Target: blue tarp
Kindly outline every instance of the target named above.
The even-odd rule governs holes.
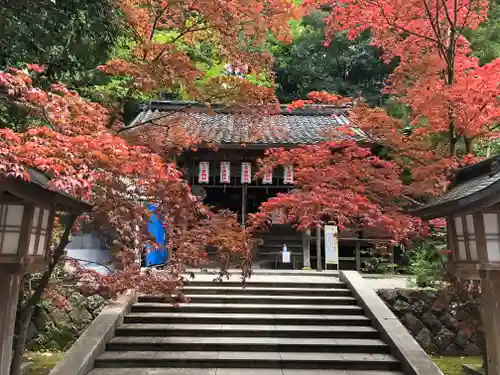
[[[146,267],[149,267],[163,265],[165,264],[167,252],[166,249],[166,233],[164,228],[162,224],[156,214],[152,214],[148,225],[148,229],[149,233],[153,236],[157,244],[163,245],[159,248],[155,248],[147,251],[145,262]],[[153,213],[157,207],[153,204],[149,204],[148,209]],[[150,248],[149,244],[147,248]]]

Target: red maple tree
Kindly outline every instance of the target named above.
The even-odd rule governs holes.
[[[250,2],[243,0],[173,0],[169,1],[153,0],[117,0],[117,4],[124,16],[124,23],[130,34],[130,55],[125,58],[116,58],[99,67],[102,72],[115,76],[121,76],[129,79],[127,98],[137,91],[148,92],[169,89],[183,93],[184,97],[204,103],[221,102],[243,108],[248,105],[263,105],[276,102],[273,88],[268,85],[262,85],[237,75],[225,74],[208,74],[208,70],[218,65],[229,65],[233,71],[238,70],[254,77],[269,76],[272,61],[270,53],[262,46],[271,31],[280,40],[290,40],[291,36],[288,20],[298,17],[300,8],[289,0],[254,1]],[[117,114],[123,109],[123,101],[116,106]],[[111,116],[112,123],[117,116]]]
[[[263,165],[295,164],[296,189],[288,194],[283,194],[264,204],[256,223],[264,221],[273,210],[283,204],[289,210],[288,220],[305,227],[318,223],[332,222],[344,226],[382,226],[396,241],[427,228],[406,213],[407,208],[444,191],[455,168],[477,161],[474,155],[474,142],[498,137],[500,81],[500,58],[481,67],[472,55],[469,44],[461,32],[466,28],[476,28],[486,17],[488,3],[480,0],[413,0],[406,2],[395,0],[372,0],[314,1],[304,2],[305,7],[332,9],[327,19],[327,43],[335,33],[347,30],[351,39],[368,29],[372,32],[372,43],[383,50],[386,61],[397,59],[400,64],[389,77],[385,91],[408,110],[408,119],[393,118],[383,108],[371,108],[360,102],[350,110],[350,121],[363,143],[345,142],[345,135],[353,136],[352,129],[337,129],[336,134],[328,134],[331,142],[290,151],[272,151]],[[292,103],[291,107],[302,106],[317,102],[333,104],[345,99],[326,93],[313,93],[309,99]],[[383,160],[365,145],[381,145],[387,153]]]
[[[399,182],[400,172],[396,165],[371,154],[370,150],[359,147],[353,140],[325,142],[317,145],[301,147],[291,150],[275,149],[268,152],[264,161],[265,168],[274,168],[280,165],[294,165],[294,189],[288,193],[280,194],[263,203],[259,213],[252,217],[254,225],[259,226],[268,221],[276,210],[282,209],[285,213],[285,221],[297,223],[299,229],[314,228],[317,224],[334,223],[342,230],[346,228],[358,230],[368,227],[385,227],[395,240],[405,239],[418,228],[419,221],[403,213],[401,209],[407,199],[407,187]]]
[[[107,74],[124,77],[129,91],[111,109],[88,101],[59,83],[46,90],[37,87],[28,73],[19,69],[0,73],[0,90],[3,100],[22,108],[27,116],[22,128],[0,129],[0,177],[27,178],[26,167],[36,168],[51,178],[52,187],[92,202],[94,208],[87,218],[95,228],[113,234],[111,247],[118,268],[106,276],[82,269],[75,263],[72,273],[83,290],[112,297],[130,288],[140,293],[170,295],[182,285],[182,275],[185,265],[199,266],[206,263],[206,247],[216,247],[222,276],[232,261],[237,261],[246,277],[251,263],[252,244],[249,233],[240,227],[233,214],[226,212],[213,213],[194,196],[175,164],[175,155],[199,144],[200,138],[190,133],[178,118],[144,126],[140,130],[127,128],[121,119],[125,103],[136,92],[158,92],[171,87],[193,99],[204,102],[221,101],[244,108],[248,104],[261,106],[266,103],[276,104],[273,89],[236,76],[207,76],[199,58],[201,46],[209,51],[209,58],[217,64],[228,64],[257,76],[268,71],[271,63],[270,54],[260,47],[270,31],[279,38],[286,39],[290,36],[288,20],[299,15],[293,1],[281,0],[249,2],[244,0],[218,1],[196,0],[185,1],[133,0],[117,0],[115,4],[122,14],[128,38],[129,56],[110,61],[98,69]],[[20,332],[16,341],[11,374],[18,375],[27,332],[34,307],[43,293],[64,307],[65,302],[57,292],[57,285],[50,285],[50,276],[58,264],[66,259],[64,250],[74,226],[81,218],[72,217],[65,222],[59,242],[54,248],[51,262],[38,287],[20,311]],[[164,273],[140,272],[136,249],[144,249],[148,245],[157,246],[147,231],[147,225],[150,214],[141,201],[153,202],[167,232],[167,248],[177,250]],[[28,64],[27,68],[37,74],[43,74],[44,66]]]
[[[340,30],[348,30],[350,38],[355,38],[364,30],[370,29],[373,37],[372,43],[382,49],[387,60],[398,59],[398,66],[389,78],[386,90],[409,108],[411,136],[405,138],[405,151],[413,149],[423,151],[424,145],[415,145],[433,138],[442,138],[428,145],[424,151],[436,151],[431,159],[433,165],[441,159],[473,153],[473,141],[482,137],[496,137],[498,133],[496,126],[500,115],[498,96],[500,92],[498,67],[500,63],[498,59],[480,67],[477,58],[473,57],[469,43],[462,34],[463,29],[476,29],[480,23],[486,20],[489,1],[475,0],[414,0],[404,3],[393,0],[369,0],[355,1],[347,0],[333,4],[331,13],[327,20],[329,37]],[[379,118],[368,118],[374,111],[359,111],[354,118],[364,130],[376,129],[377,141],[399,150],[403,142],[397,133],[394,141],[389,133],[402,128],[400,123],[382,124],[389,119]],[[443,174],[443,169],[438,167],[437,172]],[[363,124],[369,121],[375,125]]]
[[[272,151],[263,162],[263,169],[279,164],[295,166],[296,189],[266,202],[255,219],[255,225],[262,225],[277,208],[284,207],[288,222],[298,222],[299,227],[310,227],[316,224],[330,223],[348,227],[381,227],[396,240],[402,240],[416,234],[426,234],[427,224],[408,215],[407,208],[426,202],[431,196],[441,194],[447,186],[454,171],[459,167],[477,161],[474,151],[476,143],[498,137],[498,125],[500,118],[500,58],[480,67],[461,31],[467,28],[474,29],[487,18],[488,2],[480,0],[352,0],[333,1],[312,0],[302,3],[306,7],[331,9],[327,20],[327,44],[335,33],[347,30],[350,38],[355,38],[366,29],[371,31],[373,45],[381,48],[387,61],[397,60],[399,65],[389,77],[385,91],[408,111],[408,119],[394,118],[382,108],[371,108],[360,102],[350,110],[351,129],[338,129],[337,134],[329,134],[331,141],[290,151],[278,150]],[[316,102],[335,103],[340,98],[326,93],[314,93],[310,100],[293,103],[291,107],[302,106]],[[385,152],[383,160],[371,149],[370,145],[382,146]],[[362,142],[345,141],[345,135],[357,135]],[[450,293],[454,293],[457,282],[450,282]]]
[[[247,232],[239,226],[234,216],[227,213],[212,213],[195,197],[175,166],[147,147],[132,144],[108,127],[110,111],[98,104],[90,102],[59,84],[53,85],[46,91],[34,86],[30,75],[25,71],[13,69],[9,72],[0,73],[0,87],[4,100],[24,108],[27,115],[25,129],[17,132],[8,128],[0,129],[0,178],[29,178],[26,167],[35,168],[51,178],[51,187],[92,203],[94,208],[87,218],[77,218],[90,221],[96,229],[110,233],[114,239],[111,245],[115,260],[116,270],[107,275],[76,267],[72,274],[84,291],[111,297],[130,289],[140,293],[169,295],[182,286],[182,273],[186,265],[204,266],[206,246],[216,247],[223,269],[227,269],[232,261],[238,261],[244,272],[248,270],[251,257],[251,243]],[[168,248],[177,250],[164,273],[141,272],[137,259],[137,249],[142,250],[154,241],[146,229],[150,214],[144,205],[144,201],[157,204],[157,214],[161,216],[167,233]],[[24,332],[16,342],[16,353],[22,353],[25,337],[34,307],[43,293],[65,307],[64,302],[57,293],[57,285],[50,285],[50,275],[59,263],[68,260],[63,253],[77,219],[73,217],[65,223],[65,229],[54,249],[51,262],[38,288],[21,311],[21,328]],[[18,373],[20,357],[14,356],[12,374]]]

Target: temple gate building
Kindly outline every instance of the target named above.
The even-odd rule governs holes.
[[[167,121],[182,122],[188,131],[199,137],[202,142],[196,151],[188,151],[179,156],[176,161],[195,194],[202,197],[204,203],[218,209],[228,209],[236,213],[240,222],[245,226],[249,213],[256,213],[261,203],[276,195],[293,189],[293,166],[284,166],[256,179],[257,162],[269,148],[290,148],[318,143],[326,140],[326,135],[337,127],[349,125],[348,106],[338,106],[322,105],[290,111],[283,106],[280,113],[263,115],[239,113],[224,106],[214,105],[210,108],[194,102],[154,101],[134,105],[129,114],[128,128],[135,128],[152,123],[157,124]],[[260,235],[264,244],[255,252],[254,263],[255,268],[281,268],[281,250],[285,243],[291,254],[291,267],[298,270],[306,266],[317,268],[317,251],[314,230],[311,235],[299,233],[292,226],[281,223],[278,212],[270,231]],[[351,231],[342,231],[339,236],[339,260],[341,269],[362,269],[361,260],[377,242],[387,242],[388,238],[380,233],[366,231],[355,233]],[[362,133],[357,131],[359,143],[363,141]],[[324,258],[324,244],[321,250]]]

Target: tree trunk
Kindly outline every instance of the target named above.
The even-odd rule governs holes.
[[[465,148],[467,154],[471,154],[473,152],[473,148],[472,139],[468,137],[464,136],[464,140]]]
[[[23,359],[24,350],[26,345],[27,335],[31,321],[32,313],[33,315],[34,306],[25,306],[19,314],[18,323],[18,327],[19,331],[14,342],[13,354],[10,371],[10,375],[21,375],[21,367]]]
[[[48,268],[43,274],[41,279],[36,289],[20,310],[17,318],[19,330],[14,342],[13,353],[10,371],[10,375],[22,375],[21,368],[27,339],[28,332],[33,314],[36,306],[40,301],[43,294],[49,282],[55,268],[64,254],[64,250],[70,241],[69,236],[78,216],[71,215],[69,222],[55,250]]]
[[[487,351],[486,337],[485,333],[482,328],[476,331],[476,339],[477,337],[476,343],[479,348],[481,353],[482,365],[482,369],[486,375],[488,375],[488,371],[487,360],[488,360]],[[477,306],[477,315],[475,314],[472,316],[482,323],[483,312],[482,311],[481,306]]]

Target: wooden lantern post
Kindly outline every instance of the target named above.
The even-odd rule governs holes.
[[[489,375],[500,374],[500,157],[495,157],[459,170],[451,184],[447,193],[412,213],[426,220],[442,217],[446,219],[448,231],[448,243],[451,250],[450,266],[452,270],[458,277],[473,280],[481,280],[481,305],[483,325],[485,334],[488,360],[486,364]]]
[[[90,210],[91,206],[60,192],[49,190],[47,177],[36,171],[29,169],[30,183],[22,179],[12,178],[0,179],[0,300],[3,306],[0,310],[0,375],[8,375],[10,368],[15,321],[19,294],[24,274],[42,271],[48,263],[50,254],[49,249],[51,238],[55,211],[63,211],[76,215]]]

